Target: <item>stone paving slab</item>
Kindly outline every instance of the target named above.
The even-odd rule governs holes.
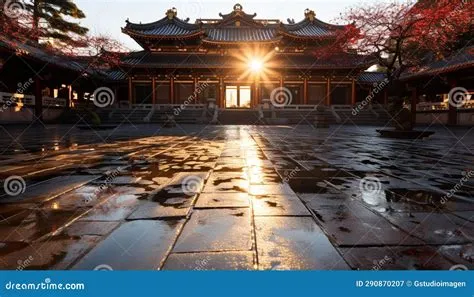
[[[421,245],[423,242],[409,235],[410,230],[403,231],[393,225],[383,217],[372,212],[357,202],[349,202],[341,205],[326,209],[313,210],[321,225],[327,232],[338,244],[343,246],[370,245]]]
[[[224,252],[210,253],[202,252],[200,253],[190,253],[172,254],[168,257],[162,270],[239,270],[254,270],[256,266],[253,252]]]
[[[245,208],[250,206],[249,199],[249,195],[245,193],[203,193],[200,194],[195,206],[195,209],[204,208]]]
[[[366,247],[346,248],[340,249],[345,259],[353,269],[364,270],[449,270],[455,263],[446,259],[438,250],[438,246],[402,247]]]
[[[442,246],[438,248],[439,253],[443,255],[448,259],[454,263],[464,265],[470,270],[474,269],[474,262],[473,264],[474,256],[474,244],[468,244],[466,245],[450,245]]]
[[[70,237],[59,236],[31,244],[20,249],[16,249],[8,253],[8,243],[5,251],[0,250],[2,254],[0,262],[2,269],[11,270],[63,270],[67,269],[79,258],[90,250],[93,246],[99,242],[100,237],[96,236]]]
[[[0,139],[0,145],[8,149],[0,156],[1,180],[17,173],[25,179],[27,186],[25,193],[18,197],[0,196],[0,261],[8,259],[10,269],[14,269],[15,260],[28,257],[32,252],[26,248],[31,245],[38,251],[44,250],[34,267],[55,269],[83,265],[87,270],[103,264],[119,269],[179,269],[374,269],[448,269],[450,264],[462,264],[472,269],[474,179],[467,180],[460,189],[458,185],[473,161],[474,154],[467,149],[474,146],[474,130],[437,128],[435,136],[425,141],[404,141],[379,138],[373,127],[334,127],[317,131],[307,126],[268,127],[258,126],[212,126],[184,125],[178,128],[164,129],[151,125],[141,125],[139,129],[127,125],[113,131],[90,132],[55,125],[53,129],[7,129],[18,137],[24,149],[14,151],[9,139]],[[363,187],[362,182],[369,177],[374,179],[372,190]],[[120,250],[138,239],[137,243],[123,257]],[[443,203],[443,196],[456,187],[455,195]],[[155,236],[138,238],[137,233],[148,231]],[[198,180],[185,191],[189,178],[194,176]],[[61,133],[69,134],[65,139],[56,140]],[[334,268],[330,263],[344,263]]]
[[[92,270],[101,265],[107,265],[116,270],[153,270],[157,269],[165,258],[168,250],[177,235],[178,230],[184,222],[180,220],[174,221],[157,221],[143,220],[124,223],[91,251],[77,264],[72,268],[76,270]]]
[[[255,219],[259,265],[260,269],[267,270],[328,270],[349,269],[349,267],[328,239],[324,233],[311,217],[256,217]]]
[[[250,222],[250,213],[248,209],[238,208],[240,209],[211,209],[195,210],[186,224],[175,245],[172,252],[202,252],[225,251],[247,251],[251,249],[252,245],[251,234],[252,236],[252,230]]]
[[[19,196],[15,197],[10,197],[6,195],[0,196],[0,203],[25,201],[30,203],[33,202],[43,202],[53,198],[68,191],[72,190],[81,186],[100,177],[101,176],[96,176],[59,176],[41,183],[30,186],[27,185],[24,193]]]
[[[266,196],[252,196],[252,199],[254,214],[256,216],[311,216],[311,214],[298,197],[293,195],[268,195]]]
[[[459,218],[451,214],[439,213],[402,213],[398,214],[385,214],[384,216],[395,225],[419,238],[422,238],[424,242],[431,244],[446,245],[450,244],[469,243],[474,242],[474,223]]]

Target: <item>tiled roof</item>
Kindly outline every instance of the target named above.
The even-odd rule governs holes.
[[[126,79],[127,77],[126,73],[122,72],[124,71],[116,70],[110,70],[112,71],[107,71],[106,74],[107,78],[112,81],[118,81]]]
[[[206,30],[207,37],[205,40],[213,41],[232,42],[245,42],[266,41],[270,41],[276,39],[276,29],[270,28],[214,28]]]
[[[166,17],[156,22],[145,24],[136,24],[128,22],[126,26],[122,31],[133,35],[144,35],[150,37],[157,36],[162,38],[167,36],[172,37],[178,37],[191,36],[202,32],[201,27],[196,24],[191,24],[176,17],[172,18],[172,19]]]
[[[10,51],[15,52],[19,55],[31,58],[44,63],[78,72],[86,72],[92,75],[92,71],[88,70],[86,65],[74,60],[71,58],[66,56],[56,55],[52,53],[38,47],[33,46],[27,43],[11,39],[4,36],[0,36],[0,46]]]
[[[364,84],[371,84],[383,81],[386,77],[387,77],[385,73],[381,72],[362,72],[358,78],[358,82]]]
[[[413,68],[405,72],[401,77],[404,80],[417,77],[438,75],[439,74],[452,72],[463,69],[470,68],[474,68],[474,46],[470,46],[458,51],[458,52],[442,60],[436,61],[417,68]]]
[[[26,59],[31,59],[45,64],[45,66],[51,66],[69,70],[81,74],[85,73],[99,79],[108,80],[120,80],[125,78],[124,74],[120,75],[121,72],[96,69],[90,68],[87,61],[88,57],[71,57],[63,55],[59,55],[38,47],[32,45],[27,42],[24,42],[11,39],[4,36],[0,36],[0,47],[5,49],[9,52],[14,53]]]
[[[131,54],[122,60],[123,64],[128,66],[139,67],[168,68],[234,68],[242,66],[243,62],[238,59],[227,56],[204,54],[180,54],[154,53],[144,51]],[[317,59],[317,57],[310,55],[290,55],[280,54],[275,56],[267,62],[269,68],[282,69],[280,68],[291,69],[312,69],[361,68],[373,64],[373,60],[367,57],[347,54],[343,57],[332,59],[327,58],[323,59]]]
[[[304,20],[298,23],[294,24],[283,24],[284,31],[282,33],[294,36],[301,37],[325,37],[332,36],[336,30],[344,28],[344,26],[339,26],[327,24],[317,19],[312,20],[308,19],[304,19]]]
[[[127,25],[123,28],[123,32],[130,35],[135,38],[146,38],[175,39],[194,38],[198,43],[201,39],[205,42],[266,42],[280,39],[284,36],[302,39],[321,38],[326,38],[334,36],[336,31],[345,27],[326,23],[316,18],[314,12],[310,11],[305,11],[305,18],[300,22],[296,23],[284,24],[276,20],[259,20],[253,19],[257,14],[247,14],[242,10],[241,6],[236,5],[233,12],[226,14],[219,14],[223,19],[198,19],[196,23],[192,24],[182,20],[177,17],[177,10],[173,9],[169,10],[164,18],[153,23],[143,24],[135,24],[127,21]]]

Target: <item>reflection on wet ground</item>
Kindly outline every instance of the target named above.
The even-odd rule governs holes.
[[[439,128],[436,135],[429,140],[405,141],[378,138],[374,127],[338,127],[315,130],[308,127],[216,126],[207,127],[194,125],[162,130],[152,126],[125,126],[113,131],[80,131],[68,126],[28,129],[24,131],[20,128],[2,129],[6,136],[1,138],[0,177],[4,186],[11,177],[21,178],[19,188],[0,187],[0,264],[3,269],[21,270],[32,269],[194,269],[199,270],[232,269],[447,269],[458,263],[473,269],[474,211],[474,134],[472,130]]]

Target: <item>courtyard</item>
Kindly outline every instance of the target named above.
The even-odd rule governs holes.
[[[467,128],[428,127],[437,134],[426,140],[395,140],[380,138],[372,126],[332,126],[328,129],[315,129],[310,126],[220,126],[186,125],[165,129],[157,125],[122,125],[111,131],[82,131],[71,125],[53,126],[0,126],[0,174],[3,181],[0,197],[0,264],[4,269],[145,270],[389,270],[396,269],[446,270],[458,267],[472,268],[474,232],[474,130]]]

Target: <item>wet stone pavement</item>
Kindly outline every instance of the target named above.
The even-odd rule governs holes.
[[[474,130],[433,128],[437,133],[429,140],[406,141],[382,139],[377,136],[374,127],[335,127],[317,130],[307,127],[217,126],[207,127],[194,125],[161,130],[153,126],[124,126],[112,131],[80,131],[68,126],[1,129],[0,179],[3,185],[0,190],[0,265],[2,269],[21,270],[37,269],[116,270],[182,270],[252,270],[429,269],[447,269],[460,264],[474,270]]]

